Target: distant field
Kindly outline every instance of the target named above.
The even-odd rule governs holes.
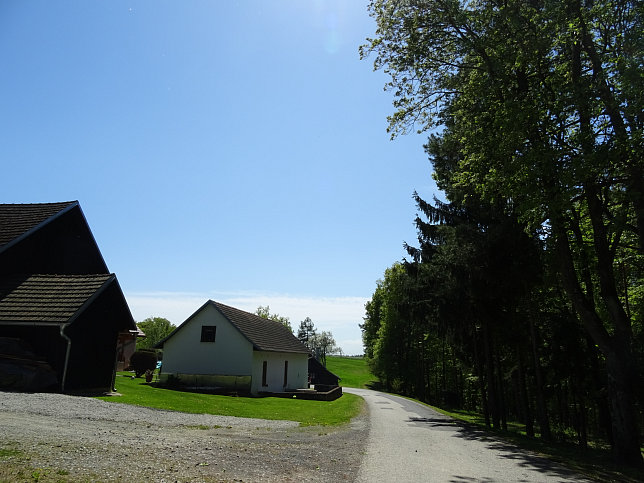
[[[369,388],[378,380],[370,371],[365,358],[332,356],[327,356],[327,369],[341,378],[340,385],[346,387],[365,388]]]

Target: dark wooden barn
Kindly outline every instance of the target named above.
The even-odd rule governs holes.
[[[136,326],[115,275],[109,272],[78,202],[27,204],[0,204],[0,389],[23,390],[55,390],[63,392],[107,392],[113,389],[119,334],[136,332]]]
[[[315,358],[312,355],[308,360],[308,366],[310,382],[318,388],[325,386],[335,387],[339,385],[340,378],[329,370]]]

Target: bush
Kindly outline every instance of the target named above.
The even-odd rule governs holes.
[[[157,356],[154,351],[140,350],[133,353],[130,359],[130,363],[135,373],[135,377],[141,377],[147,370],[154,371],[156,368],[157,360]]]

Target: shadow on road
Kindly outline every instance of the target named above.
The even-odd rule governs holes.
[[[547,478],[557,478],[566,481],[589,482],[595,481],[582,476],[575,472],[541,456],[529,452],[512,444],[495,437],[475,426],[440,415],[434,417],[410,417],[406,423],[441,431],[452,431],[454,437],[469,440],[475,440],[485,444],[487,448],[496,452],[498,457],[514,461],[518,465],[528,470],[540,472]],[[453,475],[451,482],[484,481],[493,481],[479,478],[474,479],[470,477]]]

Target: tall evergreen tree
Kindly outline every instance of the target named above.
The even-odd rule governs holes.
[[[378,24],[377,36],[362,49],[363,56],[375,52],[375,68],[382,68],[392,77],[388,86],[394,91],[396,112],[389,119],[393,134],[415,127],[422,130],[441,125],[440,137],[445,145],[457,145],[458,153],[449,182],[454,188],[477,193],[486,202],[508,206],[534,231],[539,232],[555,262],[565,292],[590,337],[605,357],[613,443],[617,459],[636,465],[642,465],[634,390],[640,383],[635,365],[632,312],[626,307],[626,293],[637,280],[620,282],[618,274],[622,260],[631,270],[644,252],[644,95],[644,77],[640,74],[644,63],[644,5],[634,0],[561,1],[557,2],[422,0],[412,1],[374,0],[369,7]]]

